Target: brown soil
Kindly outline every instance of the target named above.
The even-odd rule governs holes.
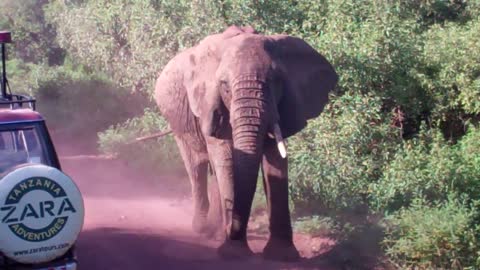
[[[83,193],[86,210],[85,225],[77,243],[77,253],[81,270],[92,270],[163,269],[249,269],[318,269],[322,270],[341,269],[374,269],[376,254],[368,251],[374,249],[361,247],[367,242],[375,242],[375,239],[363,239],[360,246],[338,244],[332,239],[295,234],[295,243],[304,258],[298,263],[282,263],[267,261],[258,256],[245,261],[226,261],[219,258],[216,253],[216,248],[220,242],[203,238],[193,233],[190,226],[192,211],[188,188],[188,179],[182,174],[169,174],[152,176],[129,168],[125,162],[89,156],[81,156],[77,158],[61,158],[63,170],[74,179]],[[260,225],[253,223],[249,232],[249,244],[256,253],[260,253],[269,235],[256,228]]]

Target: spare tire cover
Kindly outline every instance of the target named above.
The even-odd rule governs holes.
[[[72,180],[58,169],[42,165],[29,165],[16,168],[0,179],[0,252],[9,258],[20,263],[40,263],[50,261],[63,255],[71,248],[82,228],[84,219],[84,205],[80,191]]]

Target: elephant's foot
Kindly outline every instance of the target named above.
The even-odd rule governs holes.
[[[204,234],[206,238],[213,240],[220,241],[224,241],[226,238],[226,233],[225,229],[222,225],[223,221],[221,217],[221,213],[219,214],[220,218],[218,216],[214,216],[213,213],[209,212],[208,221],[208,229]]]
[[[209,225],[206,216],[199,215],[195,215],[192,222],[192,227],[193,231],[199,234],[205,234],[209,233]]]
[[[265,259],[278,261],[291,262],[297,261],[301,259],[299,252],[291,241],[279,240],[270,238],[265,247],[263,251],[263,256]]]
[[[215,226],[212,226],[203,233],[206,238],[212,240],[221,241],[225,240],[226,236],[226,232],[224,231],[220,228]]]
[[[229,240],[227,239],[218,249],[218,253],[221,258],[229,260],[244,259],[253,256],[254,254],[249,247],[247,242],[245,241],[247,240]]]

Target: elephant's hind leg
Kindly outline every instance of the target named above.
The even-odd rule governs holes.
[[[191,184],[192,196],[194,204],[194,214],[192,224],[193,230],[198,233],[208,233],[208,227],[207,217],[209,209],[209,205],[207,185],[208,171],[208,155],[205,144],[199,139],[193,136],[187,135],[175,136],[176,141],[178,146],[187,171]]]
[[[294,261],[300,258],[299,254],[293,243],[293,237],[288,200],[288,160],[281,157],[276,146],[276,142],[271,139],[267,139],[264,146],[264,155],[262,163],[265,183],[265,191],[267,199],[269,214],[269,221],[270,237],[263,251],[264,257],[268,259],[287,261]]]

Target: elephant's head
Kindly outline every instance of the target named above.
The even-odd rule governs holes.
[[[263,144],[267,135],[277,139],[280,153],[285,157],[283,139],[293,135],[305,127],[308,119],[318,116],[328,101],[328,94],[336,85],[338,78],[333,68],[327,60],[301,39],[284,35],[268,36],[258,34],[251,28],[234,27],[229,28],[223,33],[207,37],[196,46],[181,53],[168,64],[157,83],[157,87],[169,87],[181,90],[171,94],[179,95],[186,93],[185,101],[188,101],[189,112],[184,112],[185,105],[162,104],[162,113],[168,120],[174,132],[181,133],[196,130],[187,119],[194,117],[199,118],[200,129],[204,136],[211,136],[223,139],[232,139],[233,147],[234,175],[235,179],[256,179],[259,167]]]
[[[199,117],[202,131],[206,135],[224,139],[232,138],[236,147],[243,147],[244,152],[255,152],[266,134],[273,136],[279,141],[296,133],[305,127],[307,119],[314,118],[320,114],[328,100],[328,93],[336,85],[338,78],[333,68],[327,60],[301,39],[284,35],[272,36],[257,35],[252,28],[229,27],[224,33],[208,37],[187,53],[189,62],[185,69],[184,83],[187,91],[189,104],[195,116]]]

